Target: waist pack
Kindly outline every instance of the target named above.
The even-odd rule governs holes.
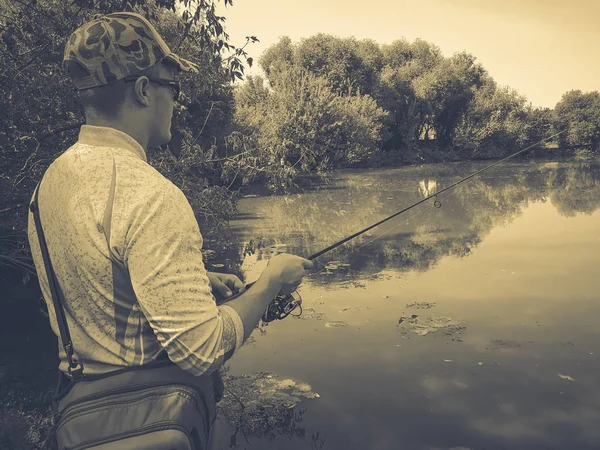
[[[130,368],[104,376],[88,377],[76,382],[70,381],[55,398],[54,409],[58,415],[55,425],[55,438],[59,450],[123,450],[127,449],[154,450],[199,450],[208,448],[211,428],[216,418],[216,403],[220,398],[222,385],[218,371],[210,375],[196,377],[169,362],[157,363],[150,367]]]

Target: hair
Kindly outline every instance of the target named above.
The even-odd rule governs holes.
[[[105,85],[78,91],[79,98],[83,107],[84,113],[87,119],[91,116],[109,118],[117,116],[125,103],[128,85],[134,83],[125,83],[122,79]],[[158,76],[159,68],[158,70],[159,63],[134,74],[139,75]]]

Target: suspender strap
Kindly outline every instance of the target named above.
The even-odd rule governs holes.
[[[74,351],[63,305],[59,299],[59,294],[58,283],[51,262],[41,224],[38,201],[38,197],[41,181],[37,185],[33,201],[30,205],[30,209],[33,214],[45,268],[60,334],[61,341],[68,361],[68,372],[75,378],[81,377],[83,373],[83,364],[74,357]]]

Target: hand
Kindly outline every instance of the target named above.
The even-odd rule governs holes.
[[[289,294],[295,291],[300,284],[303,278],[307,273],[308,269],[313,267],[312,261],[306,259],[298,256],[282,253],[271,258],[267,267],[260,276],[267,276],[273,278],[283,285],[279,294]]]
[[[214,297],[226,298],[230,297],[233,293],[244,289],[244,284],[236,275],[212,272],[206,272],[209,279]]]

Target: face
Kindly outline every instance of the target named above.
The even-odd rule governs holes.
[[[150,82],[150,88],[153,94],[153,99],[149,114],[150,136],[149,145],[155,147],[168,143],[171,139],[171,125],[175,103],[173,96],[173,88],[168,86],[161,85],[154,82]],[[168,80],[175,80],[176,70],[163,64],[159,64],[157,73],[153,76]]]

